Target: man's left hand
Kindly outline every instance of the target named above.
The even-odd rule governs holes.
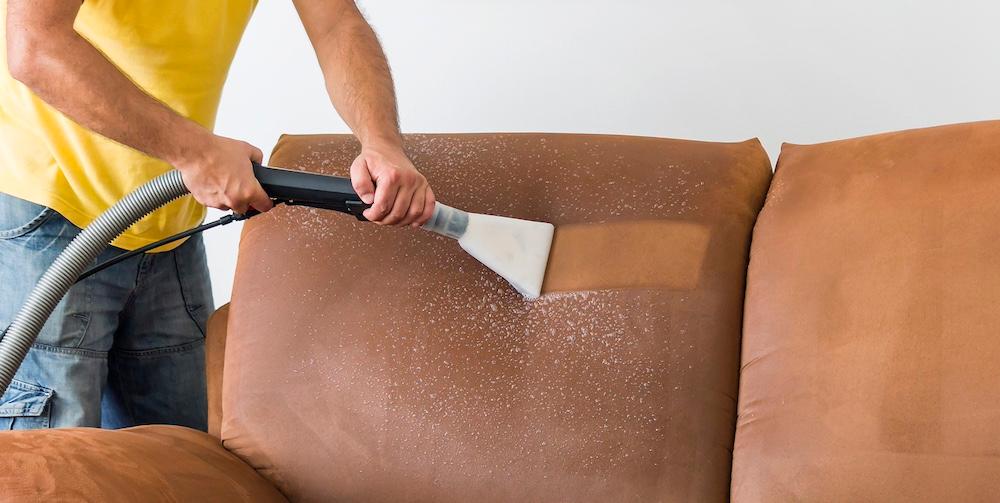
[[[353,188],[365,203],[373,206],[362,213],[368,220],[381,225],[409,225],[416,227],[423,225],[431,218],[435,202],[434,194],[424,176],[418,172],[401,147],[393,144],[371,144],[363,147],[361,153],[352,164],[350,171]]]

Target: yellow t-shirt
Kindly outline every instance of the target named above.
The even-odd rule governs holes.
[[[85,0],[74,23],[76,29],[139,87],[177,112],[208,128],[213,128],[223,85],[236,49],[257,0]],[[83,128],[38,98],[28,88],[9,76],[5,46],[0,58],[0,192],[51,207],[81,228],[138,186],[170,169],[170,165]],[[135,224],[112,244],[121,248],[134,249],[198,225],[204,218],[206,209],[189,195],[162,208]],[[6,40],[6,0],[0,0],[0,43]],[[167,250],[180,244],[176,242],[157,251]]]

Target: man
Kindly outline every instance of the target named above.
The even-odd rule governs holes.
[[[199,224],[207,206],[239,212],[270,210],[272,203],[252,175],[251,160],[262,161],[262,151],[247,143],[211,133],[226,73],[257,0],[8,0],[3,3],[6,47],[0,85],[0,326],[7,326],[42,272],[83,227],[137,186],[174,166],[193,195],[165,206],[132,227],[98,260],[103,260]],[[120,427],[146,423],[169,423],[204,429],[206,425],[203,338],[206,319],[213,306],[202,240],[191,238],[116,265],[77,284],[54,312],[0,403],[0,429],[78,426]],[[391,74],[375,34],[351,0],[294,0],[295,5],[320,62],[331,102],[361,142],[361,153],[350,169],[354,188],[371,207],[364,215],[378,224],[418,226],[430,219],[435,195],[402,150]]]

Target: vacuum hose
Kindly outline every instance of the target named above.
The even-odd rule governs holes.
[[[0,339],[0,390],[5,392],[49,316],[87,266],[96,259],[107,246],[132,225],[155,210],[189,193],[178,170],[171,170],[144,184],[103,213],[77,235],[43,275],[28,297],[26,301]]]

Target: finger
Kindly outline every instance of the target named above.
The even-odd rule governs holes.
[[[250,145],[251,150],[250,155],[250,159],[255,162],[259,164],[263,163],[263,156],[262,151],[258,148],[252,145]]]
[[[250,204],[254,209],[260,212],[266,212],[273,207],[273,202],[259,183],[256,182],[256,189],[251,199]]]
[[[413,226],[423,226],[432,218],[436,201],[434,194],[431,188],[428,186],[425,192],[425,199],[423,212],[421,216],[414,222]]]
[[[199,202],[206,206],[224,211],[230,210],[229,206],[225,204],[225,200],[216,196],[202,197],[195,195],[195,199]]]
[[[245,214],[248,208],[248,202],[245,200],[239,200],[230,198],[226,204],[230,209],[236,213],[241,214]]]
[[[364,158],[359,156],[352,164],[350,171],[352,186],[363,202],[367,204],[373,204],[375,189],[371,174],[367,168],[367,164]]]
[[[363,213],[368,220],[377,223],[384,223],[383,220],[389,213],[392,208],[399,189],[397,185],[387,183],[376,186],[372,206]]]
[[[402,223],[408,212],[410,207],[410,203],[414,194],[414,190],[405,186],[399,190],[393,204],[388,216],[383,219],[383,223],[389,225],[398,225]]]
[[[426,192],[421,184],[413,194],[408,210],[399,225],[412,225],[422,214],[424,207],[424,203],[426,196]]]
[[[216,197],[217,198],[213,198],[211,203],[206,205],[223,211],[227,211],[231,210],[230,206],[227,204],[225,199]]]

